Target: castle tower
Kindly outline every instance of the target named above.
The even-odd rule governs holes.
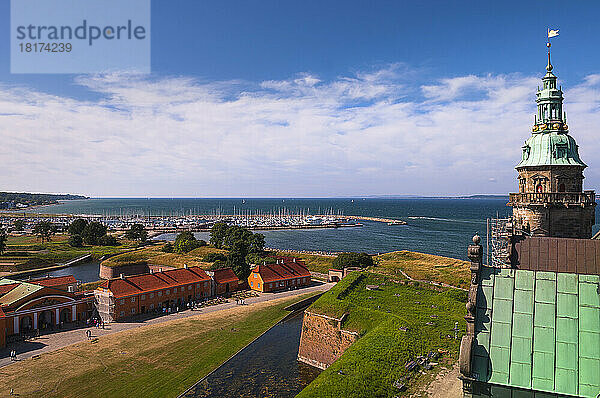
[[[511,193],[508,205],[513,207],[513,216],[515,227],[530,235],[539,236],[591,239],[595,216],[595,191],[583,191],[583,171],[587,166],[579,157],[578,146],[569,133],[566,121],[566,115],[563,111],[563,92],[557,85],[557,78],[552,72],[553,68],[550,58],[550,46],[548,42],[548,62],[545,75],[542,79],[542,87],[536,92],[537,113],[535,117],[531,136],[522,148],[522,160],[516,167],[518,173],[519,193]]]

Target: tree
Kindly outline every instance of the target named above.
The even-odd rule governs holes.
[[[102,246],[117,246],[118,244],[118,240],[112,235],[105,234],[99,238],[98,239],[98,244]]]
[[[70,235],[68,240],[68,244],[73,247],[83,247],[83,240],[82,236],[78,234],[73,234],[75,235]]]
[[[258,233],[254,233],[250,241],[250,253],[262,253],[264,250],[266,244],[265,241],[265,236],[262,234]]]
[[[18,219],[14,221],[13,226],[14,226],[14,230],[18,231],[22,231],[24,229],[25,225],[25,220],[21,219]]]
[[[185,231],[178,234],[175,240],[174,245],[174,251],[177,253],[183,254],[187,253],[196,248],[207,244],[205,241],[198,241],[195,237],[191,231]]]
[[[39,237],[42,243],[45,241],[49,242],[52,236],[55,232],[55,228],[50,221],[41,221],[36,223],[33,229],[33,233]]]
[[[210,236],[210,243],[215,247],[219,249],[223,247],[224,240],[227,234],[229,227],[226,223],[222,222],[217,222],[219,223],[215,223],[211,229]]]
[[[148,234],[143,224],[136,223],[136,224],[131,225],[130,229],[125,233],[125,237],[128,239],[133,240],[137,240],[141,242],[145,242],[147,239]]]
[[[249,252],[251,240],[253,235],[252,232],[245,228],[238,226],[229,226],[222,245],[231,249],[235,246],[239,247],[243,246],[243,252],[245,256]]]
[[[6,249],[7,236],[4,230],[0,230],[0,254],[3,254]]]
[[[225,268],[227,267],[227,263],[226,260],[217,260],[211,265],[209,269],[212,270],[216,270],[220,269]]]
[[[202,261],[211,263],[219,261],[226,261],[226,257],[227,258],[224,254],[220,253],[208,253],[203,257]]]
[[[332,266],[337,269],[342,269],[345,267],[358,267],[363,268],[373,266],[373,261],[372,257],[365,253],[349,252],[339,254],[333,262]]]
[[[99,222],[92,221],[85,226],[82,232],[82,237],[85,243],[89,245],[97,245],[100,238],[106,235],[107,227]]]
[[[246,280],[250,274],[250,268],[249,264],[245,260],[245,256],[238,252],[232,251],[227,255],[226,266],[231,267],[233,271],[240,280]]]
[[[71,222],[71,223],[68,228],[68,233],[71,235],[82,235],[84,230],[88,223],[88,221],[84,219],[80,218]]]

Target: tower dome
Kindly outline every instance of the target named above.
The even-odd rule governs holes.
[[[581,160],[575,139],[570,135],[563,106],[563,93],[561,87],[557,85],[557,77],[552,73],[553,68],[550,57],[550,49],[548,45],[548,61],[545,74],[542,78],[542,86],[538,88],[536,95],[537,110],[531,135],[522,147],[521,161],[515,166],[518,172],[519,192],[510,194],[509,206],[513,206],[513,217],[515,226],[527,234],[543,236],[582,238],[590,238],[595,220],[595,191],[583,191],[583,170],[588,166]]]

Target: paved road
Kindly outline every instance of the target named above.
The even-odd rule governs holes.
[[[15,363],[10,360],[10,350],[16,350],[18,361],[40,354],[54,351],[67,346],[87,340],[86,331],[91,329],[93,338],[132,329],[165,322],[211,312],[219,311],[237,306],[235,299],[229,302],[196,310],[187,310],[168,315],[163,315],[152,318],[137,321],[112,323],[104,329],[90,328],[81,328],[43,335],[31,341],[14,343],[9,345],[4,349],[0,350],[0,368]],[[273,293],[260,293],[260,296],[246,299],[246,305],[287,297],[302,295],[307,293],[327,291],[335,284],[329,283],[316,283],[312,286],[296,290]]]

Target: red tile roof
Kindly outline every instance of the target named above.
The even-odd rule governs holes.
[[[235,273],[233,272],[232,268],[221,268],[223,269],[218,269],[213,271],[214,273],[213,278],[216,283],[221,284],[233,282],[238,282],[239,280]]]
[[[288,279],[292,279],[302,277],[310,277],[311,275],[308,269],[305,265],[303,261],[296,258],[288,257],[277,257],[277,264],[264,264],[256,266],[252,271],[259,273],[264,283],[265,282],[276,281]]]
[[[98,287],[110,290],[116,298],[123,297],[167,288],[176,287],[182,285],[206,281],[211,280],[205,271],[198,267],[188,267],[190,268],[176,269],[127,277],[105,281]]]
[[[49,277],[30,280],[29,282],[32,283],[47,287],[52,287],[56,286],[65,285],[75,284],[78,282],[73,275],[66,275],[68,276],[54,277]]]

